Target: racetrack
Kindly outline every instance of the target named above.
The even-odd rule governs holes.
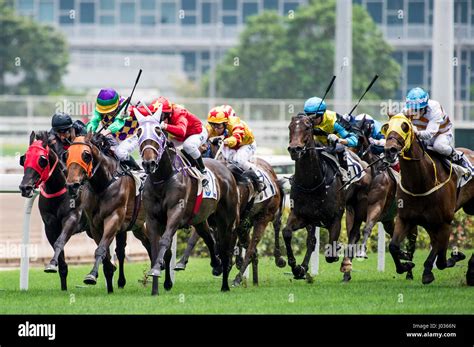
[[[149,269],[149,263],[126,263],[125,273],[128,281],[125,289],[118,290],[115,283],[114,294],[107,295],[102,270],[96,287],[84,286],[82,280],[92,265],[70,266],[68,279],[69,291],[60,292],[58,274],[45,274],[41,269],[33,269],[30,273],[30,289],[27,293],[19,291],[19,271],[0,271],[0,314],[60,314],[144,314],[236,313],[262,314],[266,313],[301,314],[436,314],[472,314],[474,310],[474,289],[465,285],[467,259],[453,268],[442,271],[434,269],[436,281],[429,285],[421,284],[422,265],[427,255],[427,250],[415,252],[414,282],[405,280],[403,275],[397,275],[392,261],[387,253],[387,264],[385,273],[376,272],[376,255],[370,252],[368,260],[353,262],[353,280],[348,284],[341,283],[342,275],[339,271],[339,264],[327,264],[321,255],[320,275],[316,276],[311,284],[303,280],[297,281],[288,274],[289,268],[278,269],[271,258],[260,259],[260,287],[252,286],[233,288],[227,293],[220,293],[221,278],[212,277],[208,259],[191,258],[186,271],[177,273],[175,286],[171,291],[165,292],[160,278],[160,294],[157,298],[150,295],[151,286],[144,287],[138,280],[143,279],[143,272]],[[231,274],[232,280],[236,273],[235,267]],[[473,252],[466,250],[466,255]]]

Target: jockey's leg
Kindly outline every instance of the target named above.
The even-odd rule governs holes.
[[[206,141],[207,137],[207,131],[205,127],[203,127],[202,133],[189,136],[183,143],[183,152],[187,153],[188,160],[190,156],[192,159],[192,165],[196,167],[201,173],[204,176],[206,174],[206,170],[200,150],[200,146]],[[202,182],[203,186],[205,186],[208,184],[208,180],[203,176]]]
[[[445,156],[450,158],[454,163],[462,166],[469,170],[466,176],[470,176],[472,173],[472,166],[464,155],[464,152],[458,151],[454,148],[453,137],[451,131],[447,131],[449,132],[443,134],[439,134],[435,139],[433,143],[433,150]]]
[[[248,145],[244,145],[240,147],[236,150],[235,154],[232,159],[245,171],[246,171],[249,176],[258,183],[259,187],[258,192],[265,190],[265,184],[256,173],[257,165],[253,162],[256,162],[256,158],[255,156],[257,147],[255,141]]]
[[[141,167],[137,164],[135,160],[131,154],[139,145],[138,138],[135,134],[134,136],[129,137],[123,141],[116,147],[115,151],[115,155],[121,162],[123,164],[129,167],[130,169],[140,171]]]
[[[343,182],[347,182],[349,179],[348,174],[348,170],[347,155],[345,146],[341,144],[337,143],[335,149],[336,154],[340,165],[341,170],[340,170],[342,177]]]

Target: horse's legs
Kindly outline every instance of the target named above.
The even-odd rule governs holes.
[[[258,251],[256,248],[255,252],[252,257],[252,271],[253,281],[253,285],[258,285]]]
[[[61,253],[64,249],[65,245],[78,228],[80,224],[81,213],[73,211],[65,220],[60,227],[60,233],[52,245],[54,250],[54,254],[52,260],[51,258],[50,263],[45,266],[45,272],[52,273],[57,272],[58,259]]]
[[[102,261],[103,261],[103,270],[106,281],[107,291],[109,293],[113,293],[113,275],[116,270],[116,269],[115,265],[111,262],[111,259],[110,252],[107,250],[106,254]]]
[[[123,233],[118,233],[116,236],[116,246],[115,253],[116,253],[119,264],[119,270],[118,287],[123,289],[126,283],[126,279],[124,273],[125,248],[126,246],[127,237],[127,233],[125,232],[121,232]]]
[[[286,266],[286,262],[282,256],[281,255],[280,240],[281,220],[281,216],[282,212],[279,211],[272,223],[273,224],[274,232],[274,239],[275,243],[274,248],[274,253],[275,263],[278,267],[282,268]]]
[[[264,219],[258,219],[254,224],[253,232],[244,258],[241,266],[239,272],[234,280],[233,285],[237,286],[241,283],[243,275],[251,260],[254,265],[253,258],[257,251],[257,246],[263,236],[266,227],[269,222],[268,218]],[[258,284],[258,276],[254,275],[254,284]]]
[[[295,275],[295,278],[302,279],[306,277],[304,276],[309,276],[307,272],[309,268],[309,263],[311,256],[312,253],[315,249],[316,242],[315,231],[316,226],[314,225],[310,225],[306,227],[307,231],[306,246],[306,250],[304,258],[302,263],[300,266],[296,266],[296,271],[298,272],[298,276]],[[292,273],[295,274],[295,272]]]
[[[287,223],[283,230],[283,236],[287,253],[288,263],[292,269],[292,272],[295,272],[296,262],[291,245],[292,235],[293,231],[297,230],[305,226],[304,222],[300,221],[292,211],[291,211],[287,221]]]
[[[340,248],[340,246],[337,242],[339,238],[341,227],[341,216],[336,216],[332,224],[328,227],[329,237],[329,247],[326,247],[325,254],[326,262],[331,263],[335,262],[339,260],[338,252]]]
[[[466,279],[467,285],[472,286],[474,286],[474,252],[468,263],[468,269],[466,275]]]
[[[147,276],[149,276],[153,270],[153,267],[156,261],[158,254],[158,244],[161,236],[164,230],[164,226],[158,223],[156,219],[152,216],[148,216],[146,220],[146,224],[147,232],[150,242],[150,247],[151,263],[150,268],[152,269],[148,272]],[[152,282],[152,295],[158,295],[159,293],[158,279],[159,274],[153,275]]]
[[[188,238],[187,246],[183,255],[176,265],[175,268],[176,271],[185,270],[188,261],[191,253],[200,237],[196,231],[197,230],[193,230],[189,239]]]
[[[367,206],[367,217],[365,225],[363,231],[363,238],[361,248],[359,252],[357,252],[356,257],[363,258],[368,258],[367,253],[367,241],[370,236],[373,229],[376,224],[380,219],[383,209],[384,201],[380,200],[373,204]]]
[[[351,280],[352,260],[356,254],[357,244],[357,240],[360,236],[360,228],[362,221],[359,217],[358,219],[356,215],[352,224],[352,228],[349,233],[348,245],[347,254],[345,254],[344,258],[341,264],[340,271],[343,272],[343,282],[347,282]]]
[[[67,283],[68,267],[66,262],[65,259],[64,251],[62,251],[59,255],[58,259],[59,273],[61,285],[61,290],[67,290]]]
[[[123,218],[118,210],[114,212],[104,220],[104,224],[103,233],[97,248],[95,252],[95,262],[93,267],[91,271],[84,280],[84,284],[91,284],[95,285],[97,280],[98,274],[98,269],[100,265],[103,261],[108,255],[109,248],[112,241],[120,227]],[[113,275],[112,267],[108,265],[107,269],[107,273],[110,277],[110,271]],[[112,292],[112,288],[108,288],[108,292]],[[121,211],[123,215],[123,210],[119,210]],[[110,263],[114,268],[114,266]],[[104,273],[105,275],[105,268]]]
[[[165,253],[164,259],[165,263],[165,276],[164,287],[167,291],[171,289],[173,285],[173,283],[171,279],[170,266],[170,265],[172,254],[171,248],[169,248]]]
[[[210,264],[212,268],[212,272],[214,276],[219,276],[222,272],[222,265],[221,260],[216,254],[216,243],[213,237],[211,232],[207,221],[202,223],[194,226],[196,233],[196,243],[197,241],[197,237],[201,237],[204,241],[209,250],[209,254],[211,259],[211,263]]]
[[[401,274],[408,271],[412,269],[415,265],[414,263],[410,262],[401,263],[400,259],[402,254],[400,247],[400,243],[405,239],[408,233],[417,226],[404,221],[402,218],[398,217],[394,232],[392,239],[389,245],[389,250],[391,254],[395,264],[397,273]]]

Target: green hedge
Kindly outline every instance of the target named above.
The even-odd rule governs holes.
[[[474,216],[467,215],[462,211],[458,211],[452,223],[452,233],[450,239],[450,248],[456,247],[460,250],[473,248],[474,244]],[[274,232],[272,224],[270,222],[258,247],[259,255],[269,256],[273,256],[274,244]],[[292,246],[295,254],[299,255],[304,254],[306,247],[306,229],[296,231],[293,236]],[[186,247],[187,240],[191,234],[190,230],[178,230],[178,258],[182,255]],[[417,249],[428,249],[430,243],[429,236],[423,228],[418,227]],[[193,253],[194,256],[208,256],[208,249],[200,238]],[[368,250],[374,252],[377,250],[377,225],[373,230],[371,236],[368,241]],[[326,229],[321,228],[320,235],[320,249],[324,251],[324,245],[328,243],[329,237]],[[344,215],[339,242],[346,244],[348,239],[345,224],[345,217]],[[283,238],[280,231],[280,246],[283,254],[286,254]],[[282,225],[282,229],[286,224],[286,220],[288,216],[288,210],[286,210],[283,216]],[[386,246],[390,242],[390,238],[388,234],[386,236]]]

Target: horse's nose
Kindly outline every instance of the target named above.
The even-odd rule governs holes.
[[[143,161],[142,164],[145,171],[148,174],[154,173],[157,167],[156,162],[155,160],[149,160],[147,161]]]
[[[73,197],[75,197],[77,194],[77,192],[81,185],[79,182],[74,182],[76,183],[69,183],[65,186],[67,186],[68,193]]]
[[[23,197],[31,197],[33,191],[33,187],[30,185],[23,185],[23,184],[19,186],[19,188]]]

